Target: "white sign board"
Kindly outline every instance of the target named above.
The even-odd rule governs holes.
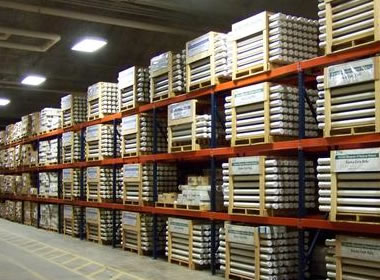
[[[67,219],[72,219],[73,215],[73,207],[69,205],[64,205],[64,218]]]
[[[189,117],[192,115],[192,102],[190,101],[184,101],[184,102],[172,104],[168,106],[169,116],[168,114],[169,120],[176,120]]]
[[[335,168],[334,172],[340,172],[344,173],[351,172],[373,172],[380,171],[380,148],[370,148],[366,149],[361,149],[347,150],[335,151]]]
[[[87,170],[87,181],[90,182],[98,181],[99,179],[98,173],[99,169],[99,167],[88,167]]]
[[[90,126],[86,128],[86,141],[94,141],[99,139],[100,132],[101,126],[99,123],[98,125]]]
[[[86,221],[89,222],[97,222],[98,220],[98,216],[99,212],[97,208],[88,208],[87,206],[86,211]]]
[[[202,53],[208,51],[210,47],[210,34],[208,33],[206,34],[201,36],[187,43],[187,55],[188,57],[192,57]]]
[[[71,108],[72,106],[72,95],[68,95],[61,98],[61,109],[63,110],[67,110]]]
[[[231,35],[233,40],[237,40],[248,36],[256,33],[261,32],[265,29],[266,18],[266,14],[267,13],[263,12],[261,13],[243,20],[234,24],[232,24],[232,31]]]
[[[99,98],[101,90],[101,85],[102,84],[98,83],[93,85],[89,87],[88,86],[87,99],[90,100],[94,99]]]
[[[118,86],[119,90],[129,87],[134,85],[135,79],[134,80],[136,68],[135,66],[130,68],[129,68],[119,73],[118,78]]]
[[[369,58],[341,64],[328,67],[327,71],[328,75],[328,87],[331,88],[335,87],[342,86],[364,82],[366,81],[370,81],[375,79],[375,62],[374,58]]]
[[[380,258],[380,245],[379,241],[375,239],[344,236],[340,236],[341,244],[341,252],[337,252],[338,256],[349,258],[361,260],[366,261],[378,261]]]
[[[74,133],[73,131],[68,131],[70,132],[66,132],[62,134],[62,145],[63,147],[70,146],[71,146],[71,145],[73,141]]]
[[[122,118],[122,135],[126,135],[124,134],[128,131],[135,130],[137,129],[137,115],[133,115],[129,116]]]
[[[134,178],[138,178],[139,176],[139,164],[127,164],[123,166],[123,177],[125,178],[129,178],[133,177]]]
[[[132,226],[136,226],[137,224],[137,219],[138,213],[123,211],[122,214],[122,224],[125,225]]]
[[[254,232],[255,228],[253,227],[246,226],[242,226],[227,224],[226,227],[226,241],[230,242],[243,244],[250,245],[254,245]]]
[[[174,218],[168,218],[168,223],[169,227],[168,228],[169,232],[171,232],[183,234],[189,234],[190,232],[190,225],[191,221],[190,220]]]
[[[231,175],[256,175],[260,174],[259,160],[259,156],[253,156],[251,157],[245,157],[231,158],[229,159],[230,165],[230,169]]]
[[[167,52],[152,58],[151,60],[150,67],[151,72],[159,71],[159,70],[163,69],[168,68],[169,62],[169,53]]]
[[[253,85],[233,90],[232,91],[232,95],[234,102],[234,106],[236,107],[244,105],[258,103],[258,102],[262,102],[265,100],[264,87],[264,83],[260,83],[260,84]]]
[[[62,172],[62,178],[63,182],[66,182],[71,183],[72,181],[73,169],[63,169]]]

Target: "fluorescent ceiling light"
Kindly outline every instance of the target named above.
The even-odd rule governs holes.
[[[81,41],[73,46],[71,50],[85,52],[91,53],[96,51],[105,46],[107,43],[105,40],[101,39],[94,39],[86,38]]]
[[[30,75],[23,79],[21,83],[26,85],[37,86],[41,84],[46,81],[46,78],[42,76]]]
[[[10,102],[10,100],[5,98],[0,98],[0,106],[5,106],[9,104]]]

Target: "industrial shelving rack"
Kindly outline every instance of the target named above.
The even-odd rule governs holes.
[[[64,205],[81,206],[82,216],[86,207],[93,207],[113,210],[113,247],[116,247],[116,233],[119,226],[116,220],[116,211],[121,210],[153,214],[153,230],[154,238],[153,259],[158,257],[157,245],[158,239],[157,215],[165,215],[212,220],[212,227],[211,270],[214,275],[216,268],[216,221],[230,221],[261,225],[279,225],[297,228],[299,232],[299,266],[304,269],[321,230],[375,234],[380,234],[380,224],[351,223],[343,222],[331,222],[321,215],[311,215],[306,213],[304,195],[305,153],[312,154],[328,151],[333,148],[341,149],[366,147],[380,144],[380,134],[369,134],[324,138],[313,138],[305,139],[305,106],[310,106],[305,90],[305,83],[316,81],[313,73],[328,65],[356,59],[380,53],[380,41],[341,52],[304,61],[281,67],[244,79],[222,83],[212,87],[202,89],[154,103],[145,105],[120,113],[113,114],[100,119],[82,123],[64,129],[60,129],[40,135],[27,138],[15,143],[0,147],[2,149],[56,137],[61,141],[62,132],[73,131],[84,131],[87,126],[103,123],[112,123],[114,128],[114,147],[116,147],[117,136],[117,125],[123,117],[149,111],[153,111],[153,123],[157,123],[158,110],[170,104],[192,99],[210,97],[212,124],[210,148],[197,151],[157,154],[157,136],[159,132],[156,124],[153,128],[153,154],[127,158],[116,158],[116,148],[114,148],[114,158],[97,161],[86,162],[84,155],[84,138],[81,137],[81,162],[51,165],[44,167],[22,167],[14,169],[0,170],[0,174],[18,174],[24,172],[37,172],[56,171],[59,175],[62,169],[69,168],[81,168],[81,181],[80,200],[66,200],[62,198],[62,187],[60,179],[58,198],[42,198],[30,196],[1,195],[0,200],[14,200],[36,202],[39,209],[40,203],[48,203],[61,205],[61,212]],[[299,162],[299,208],[297,217],[271,217],[232,215],[222,212],[216,212],[215,196],[216,188],[216,160],[237,156],[263,155],[276,153],[280,154],[285,152],[297,154]],[[216,147],[217,98],[229,90],[252,84],[268,81],[280,81],[298,84],[299,94],[299,134],[297,140],[260,144],[252,146],[236,147]],[[153,162],[154,196],[154,201],[157,201],[157,161],[185,161],[194,159],[208,161],[211,172],[211,211],[202,211],[198,212],[181,209],[169,209],[150,206],[125,205],[116,202],[116,168],[126,163],[142,163]],[[84,168],[91,166],[113,166],[113,202],[101,203],[84,201]],[[304,249],[304,230],[313,229],[317,230],[308,253]],[[80,239],[85,239],[84,232],[84,221],[82,217],[80,230]],[[299,279],[304,279],[303,269],[299,269]],[[63,223],[60,217],[59,222],[59,232],[62,232]],[[38,217],[37,228],[40,222]]]

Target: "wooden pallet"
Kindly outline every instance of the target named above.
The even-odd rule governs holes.
[[[175,206],[175,204],[173,203],[168,203],[156,202],[155,205],[155,207],[162,208],[174,208]]]
[[[255,278],[250,277],[236,274],[232,273],[230,273],[225,275],[225,279],[230,280],[255,280]]]
[[[232,207],[230,215],[231,214],[235,215],[254,216],[265,216],[269,217],[282,216],[293,216],[297,214],[297,210],[295,209],[265,209],[264,213],[262,215],[260,209],[256,208],[244,208]]]
[[[192,270],[201,270],[209,268],[209,265],[201,265],[194,263],[195,262],[190,263],[187,261],[182,260],[178,259],[177,259],[173,257],[169,261],[169,263],[174,264],[181,266],[186,267]]]
[[[341,136],[356,135],[372,133],[376,133],[376,125],[364,125],[362,126],[358,126],[346,127],[331,129],[330,132],[330,136]]]
[[[371,214],[367,214],[347,213],[337,213],[336,216],[336,221],[341,222],[348,222],[361,223],[376,224],[380,224],[380,215]]]
[[[267,63],[263,63],[250,67],[246,69],[236,70],[235,74],[234,72],[233,75],[233,80],[237,80],[242,79],[253,76],[261,74],[267,72],[272,71],[272,70],[282,66],[282,65],[269,62]]]
[[[287,141],[294,140],[298,139],[298,137],[288,136],[270,135],[266,135],[264,136],[251,137],[244,139],[242,139],[236,138],[234,142],[231,146],[244,146],[261,144],[278,142],[283,141]]]

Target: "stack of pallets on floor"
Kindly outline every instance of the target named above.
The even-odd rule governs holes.
[[[324,137],[380,132],[380,96],[374,93],[380,92],[380,81],[378,75],[377,70],[380,65],[380,57],[375,57],[354,61],[332,66],[325,68],[324,76],[317,76],[319,94],[319,98],[317,102],[319,127],[324,130]]]
[[[233,90],[231,96],[225,97],[226,133],[226,139],[231,141],[231,146],[247,145],[263,143],[268,143],[276,141],[294,139],[298,136],[298,88],[296,87],[265,82]],[[314,137],[318,135],[318,126],[316,120],[313,118],[311,109],[306,105],[305,112],[305,133],[307,137]],[[317,91],[313,90],[306,91],[315,107],[317,97]]]
[[[87,120],[87,103],[86,96],[83,96],[71,94],[61,98],[62,121],[62,127],[64,128],[72,126],[79,123],[84,122]]]
[[[280,65],[288,64],[317,56],[318,49],[317,44],[318,23],[316,21],[300,17],[291,16],[279,13],[275,14],[267,12],[263,12],[232,25],[232,32],[231,32],[233,52],[232,69],[233,79],[238,79],[250,76],[265,71],[271,70]]]
[[[38,151],[39,153],[39,157],[38,155],[39,163],[38,161],[39,166],[43,166],[48,165],[57,164],[59,163],[58,152],[58,140],[56,137],[55,139],[42,141],[39,142],[39,147]]]
[[[121,112],[135,108],[141,105],[146,104],[150,102],[149,81],[149,72],[147,68],[134,66],[119,73],[118,78],[119,102],[119,109]]]
[[[188,92],[206,87],[212,86],[229,79],[227,67],[227,35],[222,33],[210,32],[186,43],[186,91]]]
[[[152,252],[154,244],[153,227],[153,215],[122,211],[122,249],[130,251],[135,252],[140,255],[146,255]],[[159,230],[165,227],[166,221],[165,217],[157,216],[157,232],[158,236],[157,241],[157,251],[163,251],[165,243],[165,236],[164,231]]]
[[[298,201],[299,180],[298,175],[298,162],[297,158],[289,157],[277,157],[256,156],[252,157],[229,158],[229,176],[228,191],[229,207],[228,212],[231,214],[256,215],[265,216],[288,215],[295,212],[299,208]],[[305,173],[305,208],[314,208],[316,199],[315,192],[315,172],[312,160],[306,160],[305,163],[306,168]]]
[[[319,7],[319,29],[320,33],[319,37],[320,41],[319,46],[324,50],[325,54],[328,54],[347,49],[375,41],[380,40],[380,10],[379,12],[380,2],[377,0],[348,0],[344,1],[338,0],[319,0],[318,9]]]
[[[331,151],[330,158],[318,158],[319,202],[319,210],[323,212],[330,212],[329,218],[331,221],[344,220],[356,222],[380,223],[380,207],[378,207],[380,200],[379,182],[380,180],[380,160],[379,156],[380,152],[379,148],[372,149],[366,149],[344,150]]]
[[[91,208],[87,207],[85,215],[86,221],[86,239],[90,241],[97,242],[100,244],[109,245],[112,241],[113,232],[112,225],[113,225],[112,210],[99,209],[95,208]],[[115,214],[116,216],[116,225],[119,225],[121,222],[121,212],[117,210]],[[120,229],[116,233],[116,243],[120,242]]]
[[[61,109],[51,108],[43,108],[45,109],[41,110],[40,117],[40,124],[39,129],[40,129],[39,133],[44,133],[57,129],[61,128],[62,122],[61,124],[62,111]]]
[[[122,157],[129,157],[136,156],[153,153],[153,116],[151,112],[147,112],[145,113],[137,114],[129,116],[122,118],[121,131],[121,149]],[[158,133],[157,138],[157,152],[162,153],[167,151],[167,141],[166,137],[159,128],[165,129],[167,126],[165,118],[157,117],[158,126],[157,129]]]
[[[161,100],[178,95],[186,91],[185,82],[186,77],[185,72],[185,50],[180,53],[175,53],[170,51],[155,57],[151,59],[149,71],[150,73],[150,90],[151,102],[155,102]]]
[[[81,207],[77,207],[69,205],[64,205],[63,230],[64,235],[69,235],[73,237],[78,237],[80,233],[80,224],[82,218],[85,224],[85,213],[81,213]]]
[[[78,132],[70,131],[62,134],[62,162],[65,163],[72,163],[81,160],[81,133],[80,131]]]
[[[107,158],[110,158],[114,156],[114,126],[109,124],[97,124],[99,125],[90,126],[86,128],[86,161],[99,160],[103,160]],[[120,138],[117,132],[116,139],[116,157],[120,157]]]
[[[51,197],[58,197],[58,173],[56,172],[40,172],[39,175],[39,191],[38,195],[41,197],[46,197],[44,198]]]
[[[63,198],[73,200],[80,197],[81,174],[81,170],[78,168],[74,168],[70,169],[63,169],[62,172],[62,184]],[[84,186],[84,195],[86,195],[86,174],[83,174]]]
[[[112,114],[117,112],[119,108],[118,101],[118,83],[112,83],[100,82],[93,85],[88,88],[87,99],[87,119],[88,121],[105,117],[107,115]]]
[[[263,226],[255,227],[230,223],[226,222],[224,228],[219,229],[220,244],[218,250],[221,265],[220,269],[225,272],[225,279],[298,279],[298,232],[281,226]],[[306,231],[305,246],[305,250],[307,250],[308,235]],[[306,271],[304,276],[310,275]]]
[[[211,257],[211,222],[205,222],[194,220],[182,219],[169,217],[167,224],[167,237],[166,248],[165,248],[169,263],[173,263],[193,269],[200,269],[208,267],[210,265]],[[215,237],[218,244],[218,235]]]
[[[355,279],[370,280],[378,278],[378,270],[380,262],[378,258],[379,254],[379,239],[377,238],[360,237],[354,236],[339,235],[334,239],[327,239],[325,241],[327,252],[325,259],[326,261],[327,279]]]
[[[101,202],[113,199],[113,167],[87,167],[87,177],[86,181],[87,187],[87,201],[94,201]],[[122,197],[122,179],[121,168],[116,168],[116,198],[119,199]]]
[[[153,203],[153,163],[146,163],[144,164],[125,164],[123,167],[123,204],[142,205],[148,205]],[[177,170],[176,165],[170,164],[157,163],[157,186],[158,194],[173,192],[177,190]]]

